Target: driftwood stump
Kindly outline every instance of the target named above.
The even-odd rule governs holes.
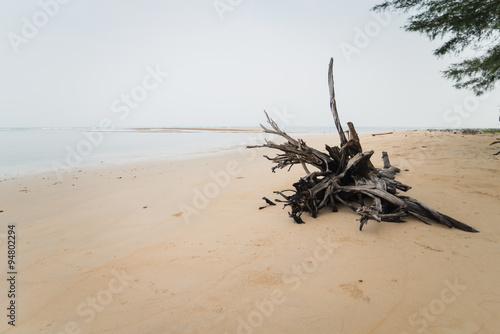
[[[497,141],[492,142],[490,145],[491,146],[492,145],[499,144],[500,142],[499,138],[497,138]],[[500,151],[499,151],[496,153],[492,155],[499,155],[500,153]]]
[[[308,212],[315,218],[321,209],[327,207],[336,213],[338,204],[345,205],[361,216],[359,229],[361,230],[368,220],[399,222],[403,222],[405,217],[412,216],[428,224],[428,220],[469,232],[478,232],[477,230],[465,224],[437,211],[417,200],[407,196],[400,195],[399,191],[405,192],[412,188],[396,180],[396,175],[400,170],[390,164],[389,158],[386,152],[382,153],[384,167],[380,169],[374,167],[370,160],[375,151],[363,152],[358,135],[353,124],[348,122],[349,131],[347,138],[342,128],[336,105],[333,75],[333,58],[329,63],[328,77],[330,96],[330,106],[336,127],[340,137],[340,146],[331,147],[325,144],[326,153],[310,147],[302,140],[293,138],[280,129],[276,123],[266,114],[267,120],[271,128],[261,125],[265,133],[275,134],[286,139],[286,143],[278,144],[268,141],[263,145],[257,146],[249,146],[248,148],[268,147],[283,152],[273,157],[263,156],[276,164],[272,167],[273,171],[298,164],[302,165],[306,175],[293,184],[294,190],[274,191],[284,199],[278,200],[291,208],[290,216],[295,222],[300,224],[304,223],[301,216],[303,212]],[[310,167],[318,169],[311,172]]]

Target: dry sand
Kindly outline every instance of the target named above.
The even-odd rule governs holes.
[[[440,132],[412,131],[380,136],[361,135],[363,148],[376,150],[373,160],[379,167],[381,151],[388,151],[393,164],[410,170],[401,173],[398,179],[414,187],[408,194],[480,230],[477,235],[436,225],[429,226],[413,219],[404,224],[369,222],[361,233],[355,215],[344,207],[337,213],[322,211],[317,219],[305,216],[306,225],[295,225],[280,206],[258,210],[264,196],[275,198],[273,191],[289,188],[303,173],[300,167],[271,174],[271,163],[260,156],[267,150],[248,150],[210,158],[170,162],[161,162],[76,170],[59,181],[53,172],[2,181],[0,212],[4,278],[7,271],[7,224],[16,224],[16,327],[8,326],[8,281],[2,278],[0,288],[3,313],[0,332],[12,333],[497,333],[500,326],[500,205],[500,162],[489,143],[496,138],[492,135],[463,136]],[[338,145],[336,135],[308,136],[307,143],[321,149],[324,143]]]

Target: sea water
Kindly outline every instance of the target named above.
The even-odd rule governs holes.
[[[264,144],[265,138],[272,140],[273,136],[265,135],[261,132],[249,131],[226,131],[174,129],[116,129],[112,131],[98,131],[94,129],[82,128],[1,128],[0,133],[0,177],[9,177],[64,168],[75,168],[87,166],[117,164],[157,159],[164,160],[175,160],[216,154],[233,150],[242,150],[248,145]],[[335,133],[334,127],[296,127],[285,129],[289,134],[298,136],[310,134]],[[374,132],[391,131],[395,129],[380,129],[361,128],[358,132]]]

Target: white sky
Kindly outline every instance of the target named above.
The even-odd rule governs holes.
[[[330,57],[334,57],[337,102],[342,122],[352,121],[358,126],[451,127],[499,127],[500,88],[478,100],[470,91],[453,89],[452,83],[440,75],[452,59],[437,59],[431,52],[440,43],[432,43],[426,37],[403,31],[404,16],[382,14],[384,26],[376,21],[370,7],[382,1],[296,0],[281,1],[233,0],[202,0],[180,1],[158,0],[75,0],[7,1],[0,2],[0,127],[98,126],[101,120],[108,118],[117,126],[147,127],[190,126],[255,126],[264,121],[263,110],[283,110],[295,116],[289,125],[325,126],[333,124],[329,106],[327,70]],[[141,85],[149,67],[168,72],[169,76],[128,114],[112,112],[112,104]],[[41,3],[57,3],[64,2],[45,23]],[[223,21],[214,7],[214,3],[228,3],[232,10],[222,13]],[[39,24],[37,35],[26,35],[26,21]],[[24,39],[15,53],[13,34]],[[358,52],[347,55],[341,50],[349,45]],[[370,33],[367,41],[360,40],[359,30]]]

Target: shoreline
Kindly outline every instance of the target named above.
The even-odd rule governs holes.
[[[204,151],[190,151],[161,156],[155,156],[141,157],[137,156],[140,152],[131,151],[123,155],[109,155],[99,156],[99,160],[76,166],[66,166],[62,169],[66,174],[70,170],[85,168],[95,168],[126,165],[131,165],[151,162],[155,163],[163,161],[169,162],[193,159],[200,157],[206,157],[217,156],[233,152],[244,149],[244,146],[252,143],[249,142],[244,144],[228,144],[225,146],[214,147]],[[484,132],[479,129],[468,128],[466,129],[439,129],[399,130],[388,132],[368,132],[359,134],[375,136],[397,134],[405,132],[435,132],[452,133],[458,135],[483,135],[500,136],[499,132]],[[22,177],[53,172],[57,173],[54,168],[42,167],[42,162],[34,163],[39,166],[27,171],[33,164],[29,164],[10,166],[6,167],[0,178],[4,180],[15,177]],[[306,138],[318,136],[338,136],[337,133],[319,133],[315,134],[305,133],[296,133],[290,132],[291,136],[297,138]],[[220,128],[196,128],[155,128],[165,130],[168,134],[170,129],[175,130],[191,130],[196,131],[200,129],[204,129],[208,132],[221,132]],[[264,134],[261,129],[249,129],[227,128],[227,132]],[[150,131],[146,130],[145,133],[166,133],[164,132]],[[52,164],[62,165],[60,161],[53,160]],[[123,132],[119,130],[117,131],[108,131],[118,133]],[[48,162],[43,162],[46,166]],[[132,131],[123,131],[129,133]],[[334,146],[339,145],[336,142]],[[496,137],[491,139],[496,140]],[[143,132],[139,130],[136,132]],[[109,161],[103,162],[105,160]]]

